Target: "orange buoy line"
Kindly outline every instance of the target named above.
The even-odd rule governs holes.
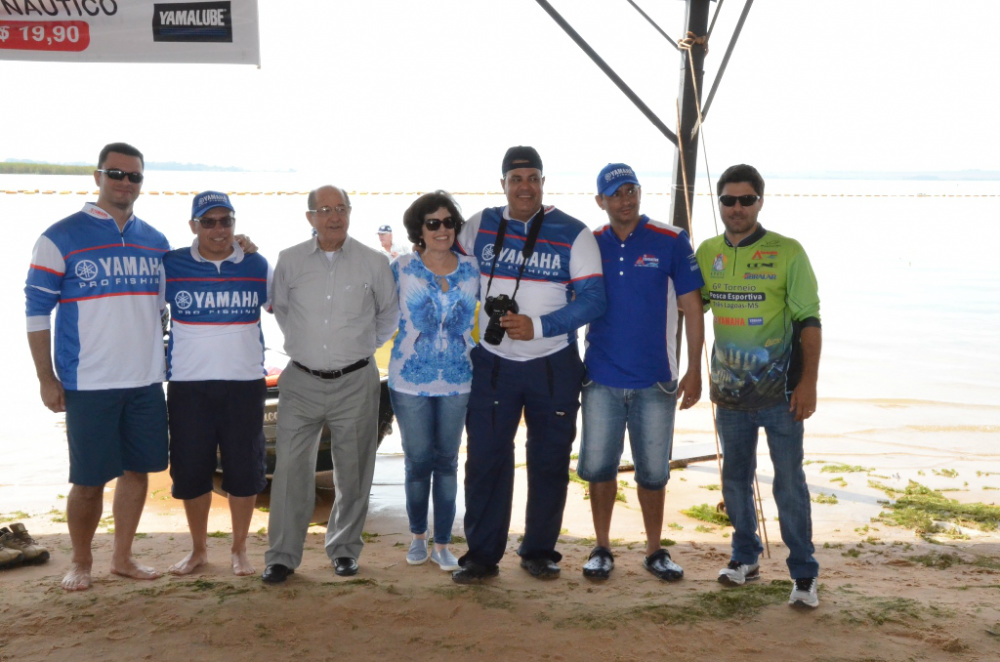
[[[949,194],[943,193],[890,193],[886,194],[866,193],[782,193],[768,193],[769,197],[872,198],[999,198],[1000,193]],[[33,190],[22,189],[18,190],[0,190],[3,195],[64,195],[97,196],[99,191],[77,191]],[[228,196],[307,196],[309,191],[227,191]],[[362,196],[402,196],[413,197],[423,194],[423,191],[349,191],[349,195]],[[144,195],[161,196],[191,196],[196,195],[199,191],[145,191]],[[454,191],[451,195],[468,196],[503,196],[503,191]],[[546,191],[545,195],[566,196],[592,196],[592,192],[578,192]],[[645,195],[662,196],[670,196],[670,192],[644,191]],[[711,194],[702,192],[694,195],[703,197]]]

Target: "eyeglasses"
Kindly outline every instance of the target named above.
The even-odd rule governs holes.
[[[424,220],[424,226],[429,230],[436,231],[443,225],[445,229],[454,229],[457,225],[452,217],[448,217],[444,219],[435,219],[433,218]]]
[[[334,207],[324,206],[317,209],[313,209],[307,210],[308,213],[320,216],[330,216],[334,214],[341,216],[345,216],[350,212],[351,207],[344,205],[338,205]]]
[[[142,183],[144,176],[142,172],[128,172],[118,169],[100,169],[96,172],[105,173],[111,180],[120,181],[128,177],[129,182],[136,184]]]
[[[721,195],[719,198],[719,202],[726,207],[734,207],[737,201],[738,201],[742,207],[749,207],[755,204],[759,200],[761,196],[755,195],[742,195],[738,196],[728,195]]]
[[[230,215],[220,218],[196,217],[191,220],[197,222],[205,229],[211,230],[211,229],[215,228],[217,223],[223,228],[228,228],[232,227],[236,220],[234,216]]]

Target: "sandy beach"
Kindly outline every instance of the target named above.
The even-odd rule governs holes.
[[[966,528],[926,540],[911,530],[872,520],[885,510],[886,493],[872,485],[906,486],[911,479],[963,502],[994,503],[1000,481],[995,454],[962,449],[962,439],[977,447],[996,433],[996,407],[965,410],[963,426],[913,432],[927,443],[893,451],[893,416],[919,429],[922,417],[942,420],[929,403],[887,404],[884,430],[838,430],[828,421],[851,420],[857,404],[823,402],[830,433],[807,436],[807,474],[814,502],[816,555],[822,567],[819,609],[802,611],[786,605],[790,587],[770,489],[771,473],[765,454],[759,458],[771,557],[762,559],[762,581],[736,589],[722,587],[715,578],[728,559],[729,529],[687,517],[680,510],[720,502],[716,462],[701,462],[674,471],[668,489],[664,532],[674,559],[686,569],[683,581],[662,583],[642,569],[643,526],[630,474],[622,473],[624,501],[617,503],[612,532],[617,566],[610,580],[599,584],[583,578],[580,570],[591,548],[593,531],[584,485],[571,483],[561,542],[562,577],[545,583],[520,570],[515,552],[523,526],[525,471],[520,467],[512,533],[499,578],[484,586],[460,587],[433,564],[410,567],[404,561],[409,535],[400,499],[399,456],[380,456],[358,576],[337,578],[323,552],[323,526],[310,528],[303,564],[284,586],[264,586],[258,576],[237,578],[229,570],[228,515],[223,497],[217,497],[210,524],[211,562],[189,576],[136,581],[110,575],[110,517],[98,530],[93,588],[82,593],[65,593],[58,584],[69,563],[70,546],[58,497],[48,512],[2,513],[4,521],[22,521],[53,554],[49,563],[0,571],[0,660],[45,661],[106,659],[191,660],[357,659],[486,660],[647,660],[666,656],[679,660],[996,660],[1000,650],[1000,535]],[[169,497],[169,477],[154,475],[135,550],[143,562],[164,570],[187,553],[188,541],[182,505]],[[257,511],[251,528],[250,555],[260,573],[266,544],[267,512]],[[465,551],[460,538],[454,551]]]

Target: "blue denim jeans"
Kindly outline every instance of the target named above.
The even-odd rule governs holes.
[[[583,429],[577,472],[581,478],[590,482],[615,481],[624,447],[624,435],[627,427],[635,468],[635,481],[641,488],[654,491],[664,488],[668,481],[676,405],[677,381],[656,383],[644,389],[625,389],[609,387],[590,380],[584,382],[582,393]]]
[[[434,543],[450,544],[456,508],[458,453],[465,421],[469,394],[435,397],[409,395],[390,389],[390,397],[400,431],[405,458],[405,484],[406,506],[411,534],[425,534],[428,529],[428,503],[433,489],[434,528],[433,533]]]
[[[818,577],[819,565],[813,556],[811,509],[810,497],[803,469],[803,423],[795,420],[787,402],[770,408],[754,411],[739,411],[718,406],[716,410],[717,425],[723,452],[723,492],[727,513],[735,529],[732,539],[732,559],[745,564],[756,564],[763,549],[757,530],[757,518],[752,488],[756,467],[756,453],[759,428],[764,428],[774,469],[773,493],[778,511],[781,536],[790,553],[786,561],[792,579]]]

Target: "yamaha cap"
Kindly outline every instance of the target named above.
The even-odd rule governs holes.
[[[218,207],[226,208],[235,213],[235,209],[231,204],[229,197],[225,193],[214,191],[206,191],[196,195],[192,204],[192,218],[199,218],[211,209]]]
[[[597,179],[597,189],[599,194],[605,196],[612,196],[622,185],[630,183],[639,186],[639,182],[632,168],[624,163],[608,163],[601,171]]]

